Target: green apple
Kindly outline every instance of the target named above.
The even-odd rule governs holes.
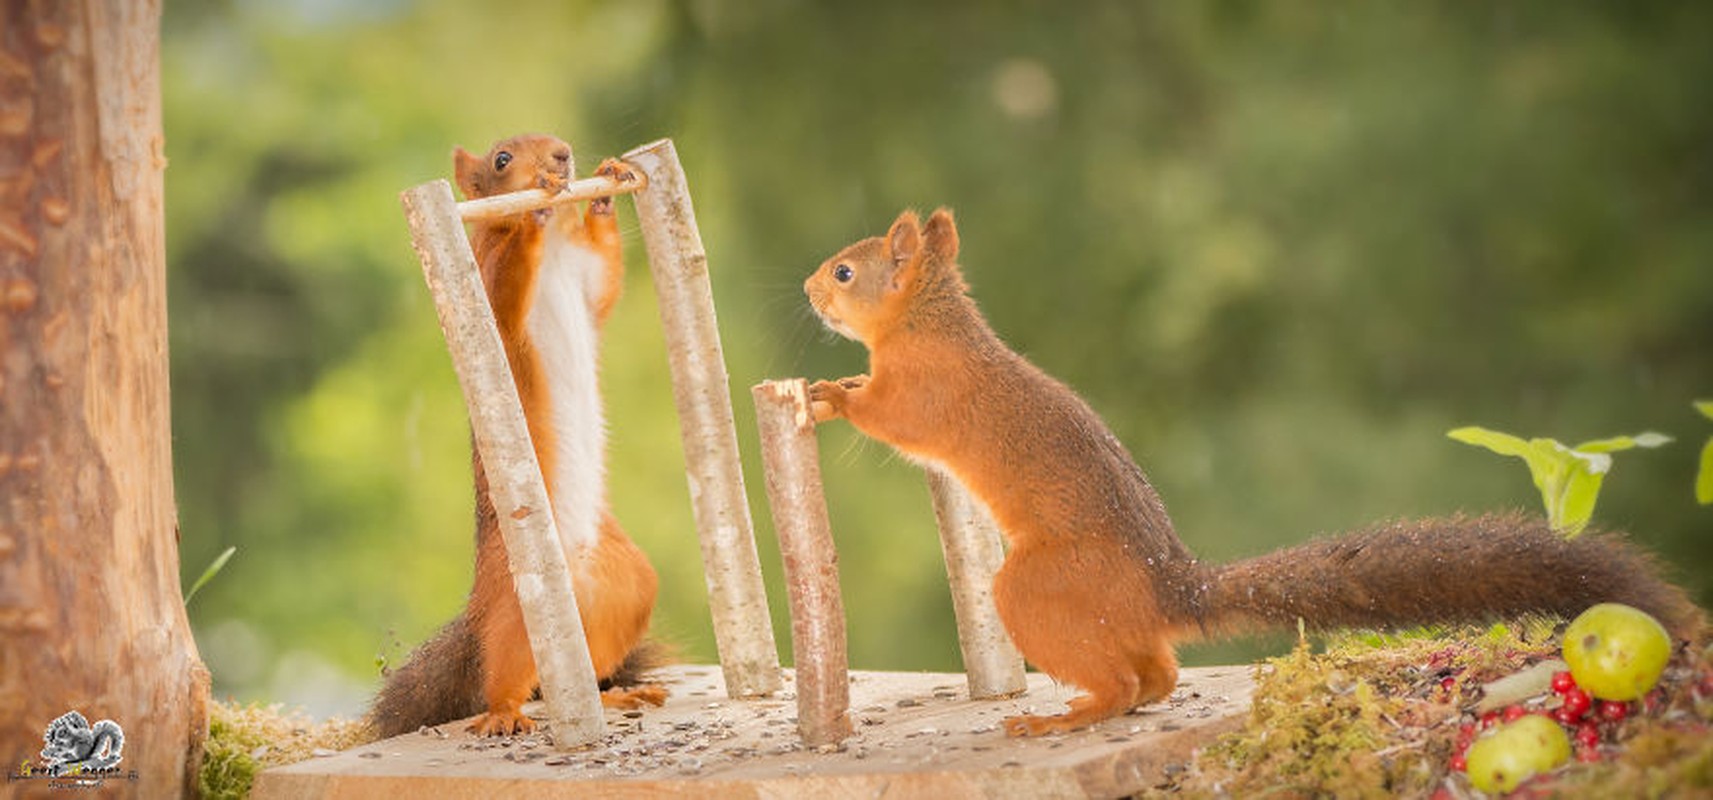
[[[1671,640],[1662,625],[1647,613],[1626,605],[1603,603],[1590,608],[1572,621],[1563,636],[1563,655],[1577,684],[1595,698],[1612,701],[1630,701],[1640,698],[1655,686],[1670,656]]]
[[[1547,771],[1567,762],[1572,754],[1570,740],[1558,723],[1542,715],[1529,715],[1501,726],[1472,743],[1466,755],[1467,774],[1474,787],[1488,794],[1507,793],[1535,774]]]

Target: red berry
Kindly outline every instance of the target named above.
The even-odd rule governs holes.
[[[1596,763],[1600,761],[1602,757],[1597,747],[1579,747],[1575,756],[1577,761],[1583,763]]]
[[[1439,685],[1442,691],[1449,693],[1455,692],[1457,688],[1457,679],[1449,676],[1442,679]]]
[[[1482,730],[1487,730],[1496,726],[1499,722],[1500,717],[1497,711],[1489,711],[1482,715],[1479,720],[1479,725]]]
[[[1574,740],[1580,745],[1586,748],[1593,748],[1598,746],[1600,739],[1599,731],[1594,722],[1584,722],[1576,729]]]
[[[1578,719],[1587,714],[1592,706],[1592,697],[1585,691],[1574,686],[1563,694],[1563,708],[1568,709],[1573,718]]]
[[[1551,688],[1556,693],[1562,694],[1577,685],[1570,671],[1566,670],[1562,670],[1554,673],[1551,679]]]
[[[1630,704],[1626,702],[1610,701],[1601,700],[1597,705],[1596,712],[1601,719],[1614,723],[1623,721],[1630,714]]]
[[[1465,772],[1467,769],[1467,760],[1465,754],[1460,752],[1453,755],[1449,761],[1449,767],[1452,771],[1459,772]]]
[[[1568,705],[1564,705],[1552,710],[1549,715],[1553,719],[1563,725],[1574,728],[1579,723],[1579,716],[1572,714]]]
[[[1513,722],[1527,715],[1528,711],[1522,705],[1512,705],[1507,707],[1503,710],[1501,718],[1503,722],[1508,723]]]

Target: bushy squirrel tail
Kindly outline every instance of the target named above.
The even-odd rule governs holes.
[[[481,690],[479,645],[464,615],[460,614],[412,652],[403,665],[387,673],[370,709],[367,722],[377,738],[386,738],[478,714],[486,709]]]
[[[678,662],[678,650],[671,645],[652,638],[645,638],[637,643],[611,675],[600,681],[600,689],[632,687],[647,682],[647,673]]]
[[[1675,638],[1699,642],[1706,630],[1706,616],[1681,589],[1663,580],[1657,560],[1616,533],[1588,531],[1571,540],[1551,530],[1545,520],[1518,512],[1395,522],[1309,543],[1227,565],[1207,567],[1193,599],[1175,622],[1191,637],[1296,626],[1298,619],[1316,629],[1348,627],[1392,628],[1435,623],[1475,622],[1542,612],[1569,618],[1600,602],[1624,603],[1647,612],[1660,621]]]
[[[460,614],[412,652],[403,665],[387,673],[366,718],[375,738],[387,738],[479,714],[487,708],[481,692],[481,667],[478,641],[469,629],[466,617]],[[648,672],[675,662],[675,649],[657,640],[643,639],[628,654],[613,674],[600,681],[600,688],[629,687],[643,683]]]

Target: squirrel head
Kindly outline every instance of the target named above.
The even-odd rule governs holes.
[[[453,150],[455,182],[467,200],[535,188],[555,190],[570,181],[574,171],[573,151],[569,144],[552,136],[537,134],[527,134],[501,140],[495,143],[483,158],[475,156],[457,146]]]
[[[948,290],[961,296],[965,288],[955,261],[959,243],[953,212],[943,207],[932,213],[924,227],[915,211],[905,211],[896,219],[885,236],[867,238],[848,246],[823,263],[805,282],[805,291],[815,312],[830,329],[844,336],[871,346],[920,300]]]

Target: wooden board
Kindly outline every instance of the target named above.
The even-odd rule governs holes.
[[[851,688],[854,735],[841,745],[805,750],[796,737],[792,674],[780,696],[754,701],[728,700],[716,666],[679,666],[657,673],[673,694],[665,707],[637,712],[606,711],[609,731],[602,744],[559,753],[543,735],[483,740],[464,732],[462,723],[450,724],[264,772],[254,787],[255,798],[441,797],[446,798],[589,796],[628,798],[818,798],[1021,796],[1114,797],[1162,784],[1167,769],[1179,769],[1194,748],[1237,726],[1249,707],[1253,686],[1248,666],[1185,669],[1173,698],[1083,731],[1038,739],[1009,739],[997,725],[1002,717],[1018,713],[1057,713],[1074,692],[1032,672],[1027,694],[1010,700],[971,701],[962,674],[853,672]]]

